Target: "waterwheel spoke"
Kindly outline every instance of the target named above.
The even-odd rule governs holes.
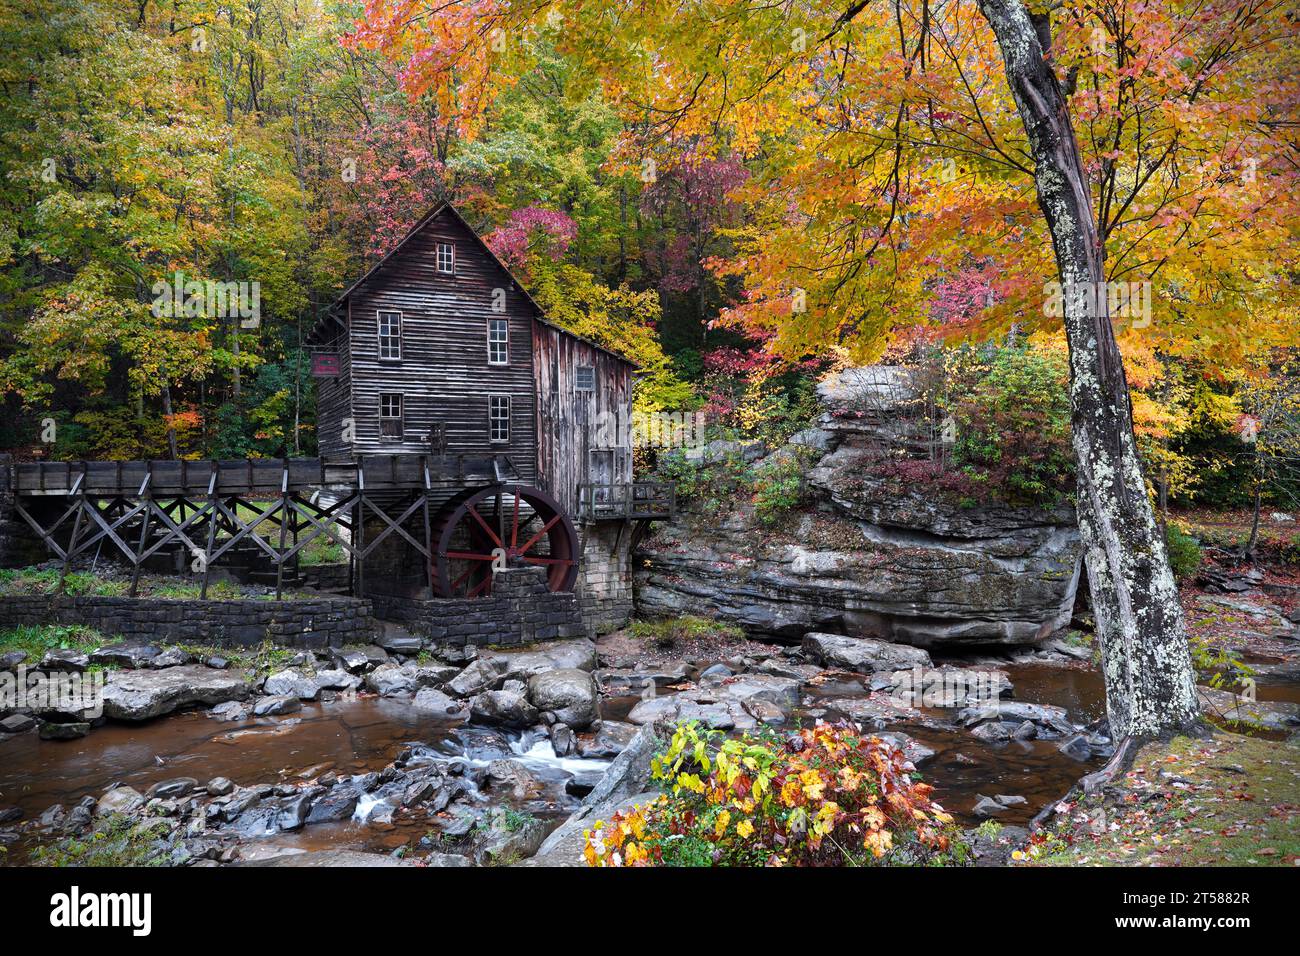
[[[476,597],[492,593],[495,574],[490,569],[504,551],[512,562],[545,567],[550,590],[571,589],[580,561],[576,558],[580,543],[573,527],[559,504],[539,489],[503,483],[464,492],[439,517],[437,540],[436,591],[448,597]],[[505,495],[511,495],[508,511],[505,502]],[[532,557],[533,550],[541,551],[540,556]],[[539,543],[549,538],[549,547]]]
[[[518,549],[520,555],[526,554],[531,548],[535,544],[556,524],[561,520],[562,514],[556,514],[535,534],[529,540],[522,548]]]
[[[502,541],[495,532],[483,518],[471,503],[467,508],[468,513],[472,516],[488,535],[497,547],[503,547]]]
[[[452,559],[470,560],[488,562],[494,561],[494,556],[487,554],[481,554],[469,552],[448,551],[445,556]]]
[[[511,547],[513,548],[517,545],[520,526],[519,518],[520,508],[520,497],[517,486],[513,492],[513,512],[511,538]]]

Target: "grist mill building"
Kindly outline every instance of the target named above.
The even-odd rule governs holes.
[[[555,325],[453,206],[445,203],[428,212],[388,254],[345,291],[310,336],[318,367],[329,374],[318,381],[318,425],[321,456],[327,460],[426,456],[446,484],[433,509],[434,595],[442,597],[476,596],[491,590],[491,573],[481,568],[484,556],[546,567],[552,590],[576,589],[589,625],[599,633],[624,623],[631,609],[629,549],[649,521],[672,514],[672,488],[633,481],[632,447],[627,438],[635,365],[618,354]],[[384,580],[371,573],[364,593],[420,594],[419,562],[399,536],[383,558]]]
[[[495,643],[608,632],[627,621],[632,605],[629,553],[651,521],[672,516],[673,486],[634,482],[629,427],[635,366],[624,357],[554,325],[452,205],[442,204],[425,214],[395,247],[346,290],[309,333],[313,373],[318,379],[319,458],[156,461],[0,462],[0,563],[28,563],[34,545],[62,561],[64,575],[75,561],[106,554],[134,566],[131,601],[143,566],[188,569],[202,579],[203,601],[215,569],[245,574],[251,561],[277,594],[301,581],[300,553],[322,535],[339,546],[347,558],[332,588],[433,639]]]

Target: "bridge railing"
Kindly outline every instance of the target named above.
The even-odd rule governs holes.
[[[669,520],[676,513],[676,485],[671,482],[629,482],[625,483],[587,483],[579,486],[578,510],[580,518],[587,520]]]

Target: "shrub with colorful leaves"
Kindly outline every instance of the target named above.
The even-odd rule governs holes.
[[[677,727],[667,751],[653,758],[652,775],[666,791],[656,800],[615,814],[609,821],[598,821],[585,834],[584,857],[590,866],[724,866],[959,865],[970,861],[970,852],[948,814],[931,797],[931,791],[899,748],[848,723],[814,725],[782,739],[769,729],[731,739],[692,722]]]

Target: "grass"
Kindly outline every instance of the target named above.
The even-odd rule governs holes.
[[[112,569],[118,573],[69,572],[64,581],[64,594],[71,596],[119,597],[128,596],[130,587],[129,573],[121,569]],[[58,589],[60,569],[29,567],[20,569],[0,569],[0,595],[39,595],[54,594]],[[141,575],[137,596],[144,598],[193,600],[201,597],[202,587],[201,580],[149,573]],[[274,600],[274,594],[268,590],[255,590],[228,580],[216,580],[209,583],[207,600]],[[283,593],[283,599],[292,600],[305,596],[292,588]]]
[[[1294,866],[1300,859],[1300,743],[1218,732],[1210,739],[1179,737],[1169,742],[1148,744],[1139,753],[1132,769],[1121,781],[1071,808],[1066,820],[1049,833],[1033,837],[1025,853],[1026,862],[1052,866],[1107,865],[1233,866],[1248,865]]]
[[[106,639],[95,629],[79,625],[41,625],[37,626],[22,626],[0,630],[0,652],[25,651],[29,663],[36,663],[51,649],[73,649],[86,654],[104,645]]]
[[[170,830],[166,821],[154,821],[139,823],[126,816],[113,814],[98,822],[90,834],[80,837],[66,838],[50,845],[36,848],[31,855],[31,862],[37,865],[55,867],[131,867],[162,866],[168,863],[165,844],[160,844],[159,839]]]
[[[682,642],[702,638],[739,639],[744,637],[744,631],[737,626],[714,620],[689,615],[676,618],[655,621],[635,620],[629,624],[628,631],[633,637],[643,640],[661,649],[669,649]]]
[[[95,629],[77,625],[53,625],[24,626],[0,630],[0,652],[25,651],[28,665],[37,663],[49,649],[74,649],[87,654],[102,647],[120,641],[120,637],[108,638]],[[229,661],[233,667],[264,673],[269,673],[283,668],[301,651],[277,646],[265,640],[261,645],[255,648],[220,648],[192,644],[156,643],[162,649],[173,647],[185,651],[199,659],[220,655]],[[116,665],[104,665],[105,669],[114,669]],[[102,665],[91,665],[92,670],[99,669]]]
[[[160,645],[161,646],[174,646],[201,659],[205,659],[212,656],[220,656],[229,661],[233,667],[264,673],[270,673],[285,668],[292,659],[303,651],[277,646],[267,640],[255,648],[217,648],[192,644]]]
[[[51,594],[57,590],[60,573],[58,569],[29,567],[20,569],[0,569],[0,593],[11,594]],[[73,596],[87,595],[102,596],[118,596],[126,594],[129,589],[129,580],[106,578],[84,572],[69,572],[64,581],[64,593]]]

